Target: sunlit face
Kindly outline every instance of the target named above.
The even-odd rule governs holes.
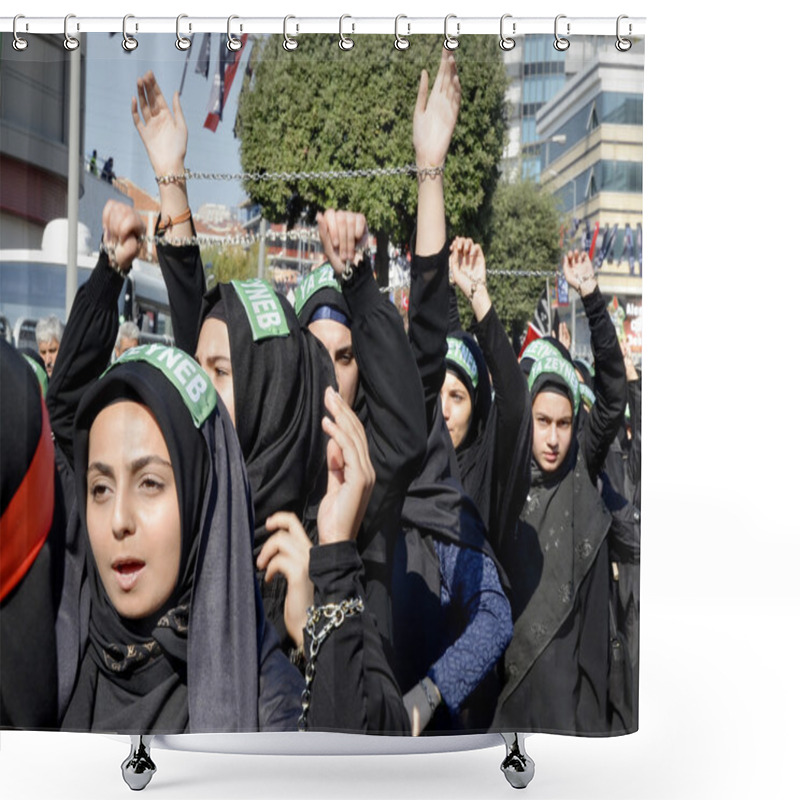
[[[44,363],[48,377],[51,377],[57,355],[59,350],[60,344],[55,338],[51,338],[48,342],[38,342],[38,352]]]
[[[440,393],[443,414],[454,448],[458,448],[468,433],[472,411],[472,403],[468,390],[462,381],[451,371],[447,371]]]
[[[567,398],[561,394],[544,390],[537,394],[532,405],[533,425],[532,454],[537,464],[543,472],[554,472],[560,467],[569,451],[573,428],[572,406]]]
[[[358,386],[359,374],[358,367],[353,351],[351,331],[347,326],[334,320],[326,319],[312,321],[308,326],[309,330],[327,349],[334,363],[335,373],[340,395],[351,408],[354,404]]]
[[[115,355],[117,359],[127,350],[137,346],[139,343],[137,339],[123,337],[120,341],[119,345],[115,346]]]
[[[234,389],[232,371],[230,342],[227,325],[223,321],[209,316],[202,324],[196,350],[195,357],[201,367],[210,378],[229,414],[235,427]]]
[[[113,606],[122,617],[133,619],[145,618],[161,610],[174,592],[178,579],[181,551],[181,526],[176,484],[167,446],[160,429],[150,410],[138,403],[123,401],[108,406],[99,413],[90,428],[87,479],[86,521],[91,548],[103,586]]]

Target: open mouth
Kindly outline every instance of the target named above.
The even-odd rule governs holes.
[[[136,559],[120,559],[112,564],[112,568],[119,585],[123,591],[130,591],[134,586],[145,566],[143,561]]]

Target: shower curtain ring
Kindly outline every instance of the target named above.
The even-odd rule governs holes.
[[[512,37],[506,37],[504,33],[504,24],[506,20],[512,18],[512,14],[505,14],[501,17],[500,24],[500,41],[499,45],[502,50],[507,51],[514,49],[516,42],[513,36],[516,32],[516,23],[512,22]]]
[[[294,16],[288,15],[284,18],[283,31],[284,38],[283,47],[286,51],[293,51],[297,49],[298,45],[298,41],[294,38],[289,36],[287,28],[289,20],[297,19]],[[299,32],[299,26],[296,26],[296,31]]]
[[[353,19],[350,15],[345,14],[340,17],[339,24],[339,35],[340,37],[339,46],[341,50],[346,51],[350,50],[354,47],[354,43],[353,39],[346,37],[343,32],[343,24],[346,19]],[[355,28],[355,24],[353,22],[351,32],[354,32]]]
[[[451,36],[448,31],[448,24],[450,19],[458,18],[456,14],[449,14],[445,17],[444,28],[445,39],[443,44],[445,48],[451,51],[455,50],[459,45],[458,36],[460,32],[460,22],[456,22],[456,36]]]
[[[617,40],[615,44],[616,49],[621,52],[626,52],[632,47],[632,43],[630,39],[623,38],[620,33],[621,28],[620,24],[623,19],[628,19],[627,15],[621,15],[617,18],[616,29],[616,36]],[[628,23],[628,34],[632,33],[632,27],[630,23]]]
[[[17,34],[17,26],[18,20],[26,18],[24,15],[18,14],[13,18],[13,37],[12,46],[16,51],[20,52],[26,49],[28,45],[28,41]],[[28,27],[26,22],[25,28]]]
[[[179,14],[176,19],[176,40],[175,47],[181,51],[187,51],[191,45],[191,39],[182,35],[180,29],[181,20],[188,18],[188,14]],[[189,27],[191,31],[191,22]]]
[[[69,20],[77,16],[74,14],[66,14],[64,22],[64,40],[63,44],[65,49],[71,52],[77,49],[80,45],[80,40],[69,33],[68,28]]]
[[[553,44],[554,48],[560,52],[564,52],[569,48],[570,44],[568,39],[559,35],[558,28],[559,20],[568,18],[564,14],[560,14],[555,17],[554,30],[555,39]],[[568,21],[566,26],[567,37],[570,33],[570,24]]]
[[[235,52],[241,49],[242,45],[241,39],[233,36],[231,32],[231,22],[235,19],[239,19],[239,17],[235,15],[228,16],[227,29],[227,47],[230,52]],[[241,32],[241,25],[240,30]]]
[[[123,39],[122,44],[123,49],[127,52],[133,52],[138,46],[138,40],[135,38],[128,35],[127,30],[127,23],[129,19],[135,19],[135,15],[128,14],[123,17],[122,32]],[[138,32],[138,23],[134,23],[134,29]]]
[[[394,47],[399,51],[407,50],[410,46],[410,41],[406,38],[399,35],[399,21],[402,19],[407,19],[407,15],[398,15],[395,19],[395,38]],[[408,31],[406,35],[410,34],[410,24],[407,24]]]

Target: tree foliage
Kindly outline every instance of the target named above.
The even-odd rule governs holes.
[[[239,247],[212,247],[202,247],[201,254],[202,261],[209,275],[209,289],[217,283],[225,283],[234,280],[244,280],[258,276],[258,247],[253,247],[246,249]]]
[[[412,120],[421,70],[427,68],[432,86],[441,56],[441,36],[415,36],[408,51],[399,52],[393,47],[394,37],[359,35],[352,51],[343,51],[337,46],[338,36],[303,36],[296,51],[286,52],[278,35],[255,41],[252,73],[244,79],[236,123],[243,169],[247,172],[308,172],[395,167],[414,163]],[[447,163],[445,182],[446,215],[452,233],[483,239],[488,232],[489,206],[499,178],[498,164],[503,150],[507,125],[505,94],[507,80],[502,55],[494,36],[465,36],[455,52],[462,89],[462,104]],[[413,175],[311,181],[246,182],[245,188],[252,199],[260,204],[267,219],[293,224],[301,216],[312,222],[317,211],[329,207],[346,208],[366,214],[370,229],[400,244],[409,242],[415,223],[418,189]]]
[[[529,181],[510,183],[503,181],[499,185],[493,199],[491,215],[491,232],[485,252],[488,270],[549,271],[558,269],[560,256],[559,235],[561,216],[552,197],[537,184]],[[489,292],[497,312],[507,331],[517,337],[531,318],[545,284],[545,278],[515,277],[489,275],[487,280]],[[550,280],[551,292],[555,292],[555,280]]]

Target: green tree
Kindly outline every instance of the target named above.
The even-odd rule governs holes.
[[[239,247],[219,247],[210,246],[201,248],[201,257],[209,278],[209,289],[217,283],[229,282],[233,280],[244,280],[258,276],[258,247],[253,247],[246,249]]]
[[[337,37],[315,35],[302,38],[297,51],[287,53],[276,35],[254,43],[253,73],[243,81],[236,124],[243,169],[248,172],[308,172],[395,167],[413,163],[412,118],[421,70],[426,68],[433,82],[441,54],[441,36],[415,36],[408,51],[396,52],[391,36],[358,36],[351,51],[340,50]],[[494,36],[465,36],[455,53],[462,90],[461,110],[448,157],[445,184],[446,217],[451,232],[485,239],[491,200],[499,178],[499,165],[508,125],[505,95],[507,80],[501,51]],[[410,241],[415,223],[417,197],[416,178],[412,175],[310,181],[247,181],[244,188],[269,220],[295,223],[301,216],[312,223],[317,211],[329,207],[346,208],[366,214],[370,230],[378,236],[379,258],[384,254],[389,239],[401,245]]]
[[[559,232],[562,219],[552,196],[535,183],[529,181],[510,183],[503,181],[499,185],[493,199],[491,214],[491,233],[485,249],[488,270],[542,271],[558,270],[560,257]],[[538,278],[489,275],[487,280],[489,292],[497,312],[507,331],[515,338],[524,331],[545,286],[545,278]],[[551,280],[551,291],[555,291],[555,282]]]

